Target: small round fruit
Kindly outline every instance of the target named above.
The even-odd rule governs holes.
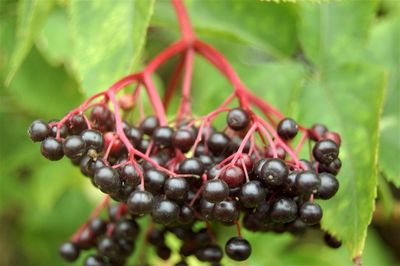
[[[28,130],[28,133],[31,139],[35,142],[43,141],[43,140],[49,136],[50,132],[50,128],[47,123],[41,120],[36,120],[34,121],[33,121]]]
[[[305,195],[313,193],[315,193],[320,186],[321,185],[321,181],[317,174],[315,172],[311,171],[302,171],[297,174],[295,182],[296,191],[301,194]]]
[[[324,125],[320,124],[314,124],[310,130],[309,131],[310,138],[315,141],[316,141],[320,140],[325,133],[328,132],[328,128]]]
[[[306,202],[300,207],[299,214],[300,219],[305,223],[305,224],[310,225],[318,224],[322,218],[323,214],[322,209],[319,204],[316,203]]]
[[[189,185],[185,178],[171,177],[173,178],[169,178],[165,181],[164,188],[164,193],[168,198],[173,200],[182,201],[186,199],[188,194],[189,189]]]
[[[325,233],[324,238],[325,242],[329,247],[334,248],[339,248],[342,244],[343,243],[339,240],[335,238],[335,237],[328,233]]]
[[[325,140],[321,140],[316,143],[313,149],[313,155],[317,161],[321,163],[328,164],[338,158],[339,150],[338,146],[337,145],[334,141],[327,139],[323,139]]]
[[[60,246],[59,251],[60,254],[66,261],[71,262],[75,261],[79,256],[80,252],[79,248],[73,243],[71,242],[65,242]]]
[[[316,196],[319,198],[324,199],[329,199],[333,197],[335,195],[339,188],[339,183],[335,176],[331,174],[327,173],[321,173],[318,175],[321,182],[321,184],[317,190]]]
[[[63,149],[65,156],[72,159],[82,157],[86,150],[86,146],[85,142],[81,136],[77,135],[71,135],[65,139],[63,145]]]
[[[219,202],[227,198],[229,194],[229,188],[228,186],[223,180],[219,179],[214,179],[212,180],[208,180],[205,184],[202,194],[203,198],[210,202],[215,203]]]
[[[266,192],[265,190],[258,181],[251,181],[242,185],[240,192],[239,198],[244,207],[249,208],[254,208],[258,206],[265,198],[266,196]]]
[[[90,255],[85,259],[84,264],[84,266],[103,266],[107,265],[106,263],[102,257],[97,255]]]
[[[153,196],[150,192],[137,190],[137,191],[132,192],[127,201],[127,205],[130,212],[131,213],[135,215],[142,215],[147,214],[151,212],[153,208]]]
[[[284,184],[288,176],[289,172],[289,170],[284,161],[283,160],[274,158],[275,159],[270,159],[266,161],[262,167],[261,172],[261,181],[265,183],[267,185],[274,187]]]
[[[154,130],[152,135],[152,139],[153,139],[156,145],[164,147],[168,147],[172,145],[172,139],[173,133],[174,133],[172,128],[167,126],[162,126],[164,127],[159,127]]]
[[[174,202],[170,200],[164,199],[166,200],[161,200],[155,203],[152,211],[152,215],[153,219],[155,222],[160,223],[166,225],[170,224],[178,220],[179,210],[180,210],[178,205]]]
[[[203,163],[197,158],[188,158],[186,159],[185,159],[179,164],[178,171],[181,174],[187,174],[200,176],[204,173],[205,169]]]
[[[94,179],[95,184],[98,186],[101,191],[108,194],[115,193],[119,191],[121,187],[121,181],[119,175],[117,171],[110,167],[105,166],[105,167],[100,168],[95,172]]]
[[[250,243],[247,240],[240,237],[232,237],[232,238],[228,240],[225,246],[225,252],[228,256],[230,258],[233,260],[238,261],[243,261],[249,258],[250,255],[252,250]]]
[[[93,149],[97,151],[97,152],[101,152],[103,150],[104,144],[104,139],[102,133],[96,130],[92,129],[85,129],[81,134],[82,139],[85,141],[87,149]]]
[[[270,216],[273,222],[278,223],[288,223],[294,221],[296,218],[298,209],[296,203],[293,199],[289,198],[281,198],[274,203],[271,209]]]
[[[41,152],[43,156],[52,161],[56,161],[61,159],[64,156],[63,147],[60,140],[58,140],[52,137],[49,137],[42,141],[41,146]]]
[[[224,200],[220,202],[215,204],[213,211],[213,217],[217,220],[224,223],[231,223],[236,221],[239,217],[239,212],[237,204],[235,200]]]
[[[245,179],[245,175],[242,169],[242,168],[235,166],[229,166],[231,167],[227,167],[221,175],[221,179],[227,183],[230,188],[233,188],[238,187],[243,184]]]
[[[225,151],[227,148],[228,150],[228,145],[230,141],[230,138],[225,134],[221,132],[216,132],[212,134],[211,134],[208,139],[207,141],[207,145],[211,152],[215,155],[219,155]]]
[[[149,136],[151,136],[152,135],[154,130],[159,126],[159,120],[154,116],[148,116],[142,121],[140,125],[140,129],[141,129],[143,133]]]
[[[279,122],[277,129],[278,135],[283,139],[288,140],[292,139],[297,135],[298,131],[298,126],[296,122],[293,119],[289,118],[285,118]]]
[[[173,133],[172,142],[175,147],[179,149],[183,152],[185,153],[189,151],[194,143],[195,142],[195,138],[193,134],[190,130],[184,129],[179,129]]]
[[[222,260],[223,254],[222,250],[219,246],[211,244],[197,250],[195,254],[197,258],[201,261],[206,262],[218,262]]]
[[[228,125],[231,129],[239,131],[244,129],[249,125],[250,121],[249,115],[248,114],[244,109],[240,108],[234,108],[228,112],[227,119],[227,123]]]
[[[144,185],[146,189],[147,190],[154,194],[158,194],[162,192],[165,181],[167,179],[167,175],[162,172],[155,169],[150,169],[144,172]]]

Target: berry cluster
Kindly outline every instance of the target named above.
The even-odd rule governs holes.
[[[322,217],[322,208],[313,199],[329,199],[338,191],[339,184],[335,176],[340,170],[341,162],[338,157],[340,142],[339,135],[318,124],[307,130],[307,134],[316,141],[312,150],[314,161],[299,160],[297,165],[293,160],[285,160],[287,156],[285,149],[278,145],[258,146],[244,140],[250,131],[251,125],[258,125],[251,118],[252,114],[241,108],[230,109],[226,116],[227,130],[218,131],[210,125],[197,127],[193,121],[173,126],[161,126],[157,118],[153,116],[146,117],[136,126],[123,121],[123,130],[130,143],[140,151],[149,154],[148,160],[137,157],[130,161],[128,151],[116,134],[112,123],[115,119],[113,112],[104,105],[95,105],[87,118],[84,114],[73,115],[62,125],[54,121],[47,123],[41,120],[34,121],[28,131],[32,141],[41,141],[41,154],[49,160],[58,160],[65,156],[80,167],[81,173],[90,178],[94,185],[115,200],[121,203],[118,217],[110,217],[110,225],[96,218],[91,220],[79,234],[78,238],[61,246],[61,255],[71,262],[79,256],[79,250],[95,246],[98,254],[87,258],[85,265],[95,265],[94,261],[122,265],[127,256],[131,254],[139,230],[135,219],[147,214],[151,215],[153,222],[162,226],[161,230],[152,230],[148,235],[149,243],[154,244],[161,259],[168,259],[171,251],[162,240],[166,231],[174,232],[183,242],[181,253],[182,257],[194,255],[201,261],[217,263],[222,259],[223,251],[213,240],[211,228],[195,232],[192,227],[198,222],[219,222],[224,225],[237,225],[240,229],[240,217],[245,228],[251,231],[271,231],[301,233],[309,226],[318,225]],[[226,243],[225,252],[231,259],[239,261],[246,260],[251,254],[251,244],[239,235],[232,238]],[[298,134],[298,125],[293,119],[285,118],[278,123],[276,131],[279,139],[289,142]]]
[[[90,179],[93,185],[105,194],[105,199],[93,212],[89,218],[60,249],[61,256],[68,261],[75,261],[82,250],[96,248],[96,253],[85,260],[85,266],[110,265],[124,265],[133,251],[140,231],[137,220],[145,216],[151,217],[151,222],[144,231],[145,241],[141,246],[153,245],[158,256],[164,260],[170,259],[172,251],[165,241],[166,234],[172,234],[181,240],[180,260],[176,265],[187,265],[187,256],[194,256],[201,261],[219,266],[224,253],[232,260],[241,261],[248,259],[252,251],[251,245],[241,234],[242,226],[249,231],[270,232],[289,232],[296,235],[304,233],[307,228],[318,228],[323,215],[322,209],[316,200],[327,200],[333,197],[339,189],[339,183],[336,177],[341,167],[341,161],[338,156],[341,143],[340,135],[319,124],[307,128],[286,117],[247,89],[224,57],[212,47],[196,38],[181,0],[172,0],[181,26],[182,38],[164,50],[145,66],[144,71],[129,75],[116,82],[107,90],[93,95],[61,119],[48,122],[37,120],[30,125],[28,132],[31,139],[36,142],[41,142],[41,153],[45,158],[54,161],[67,157]],[[197,117],[192,114],[190,96],[192,72],[195,52],[205,58],[223,74],[233,86],[234,91],[218,108],[204,116]],[[158,94],[151,77],[162,63],[178,54],[182,55],[172,76],[163,98]],[[182,73],[182,96],[178,111],[168,122],[166,112]],[[222,249],[218,244],[215,226],[236,226],[237,234],[228,240]],[[141,90],[147,93],[154,114],[146,116],[142,101]],[[325,242],[336,249],[342,243],[326,231]],[[226,124],[218,128],[215,119],[225,114]],[[110,211],[107,219],[100,219],[101,211],[108,207]],[[309,151],[302,153],[305,143],[309,143]],[[110,197],[118,203],[114,207],[110,203]],[[258,108],[263,118],[252,109]],[[135,86],[134,91],[129,91],[129,85]],[[231,104],[236,99],[238,104]],[[305,154],[304,159],[298,157]]]

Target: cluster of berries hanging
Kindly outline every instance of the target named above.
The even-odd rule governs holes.
[[[151,216],[151,224],[144,230],[145,242],[154,246],[159,257],[165,260],[170,258],[172,251],[165,241],[165,234],[174,234],[183,242],[179,251],[181,259],[176,265],[187,265],[186,257],[195,256],[198,260],[219,265],[224,253],[230,258],[237,261],[247,260],[251,253],[251,245],[241,234],[241,226],[250,231],[303,233],[308,227],[318,228],[324,212],[315,199],[327,200],[334,196],[340,187],[336,177],[342,165],[338,156],[341,140],[339,135],[320,124],[307,128],[296,123],[293,119],[284,117],[281,113],[246,89],[234,71],[220,53],[194,36],[181,0],[174,3],[182,30],[182,39],[161,52],[142,72],[130,75],[117,82],[109,89],[95,95],[61,119],[48,122],[36,119],[27,131],[34,142],[41,142],[41,154],[52,162],[67,156],[94,185],[106,195],[104,201],[95,209],[90,217],[67,242],[61,245],[60,255],[68,261],[75,261],[82,250],[95,249],[96,253],[87,257],[84,262],[85,266],[110,265],[124,265],[135,248],[140,229],[136,220],[147,215]],[[205,116],[195,117],[190,111],[190,93],[193,59],[195,53],[200,54],[221,71],[233,85],[235,91],[216,109]],[[154,87],[151,76],[161,63],[178,54],[182,56],[172,77],[163,102]],[[182,99],[177,115],[168,123],[165,112],[176,88],[182,72]],[[217,244],[217,225],[236,226],[238,234],[227,241],[223,249]],[[146,90],[155,114],[145,116],[140,95],[142,90]],[[327,233],[324,240],[332,247],[339,247],[342,243]],[[226,126],[218,129],[212,123],[219,116],[226,116]],[[310,145],[308,159],[299,159],[299,155],[307,140]],[[265,115],[266,121],[252,110],[255,106]],[[100,218],[101,210],[108,208],[108,218]],[[230,107],[235,99],[240,103],[238,107]],[[127,85],[136,85],[130,93]],[[116,201],[118,205],[111,205],[110,198]],[[205,225],[199,230],[199,224]]]

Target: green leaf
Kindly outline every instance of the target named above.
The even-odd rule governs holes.
[[[10,64],[10,69],[7,78],[7,83],[10,83],[17,71],[28,54],[33,44],[34,40],[39,33],[47,17],[48,12],[49,12],[53,5],[53,1],[51,0],[42,1],[38,0],[20,0],[18,3],[18,14],[16,39],[16,44],[15,49],[13,52]]]
[[[131,0],[127,1],[85,1],[73,0],[70,4],[70,25],[74,46],[74,54],[76,58],[76,66],[79,78],[82,83],[83,90],[87,95],[91,95],[97,92],[105,90],[121,77],[128,74],[136,67],[143,47],[150,18],[153,11],[154,0],[150,1]]]
[[[44,25],[40,35],[36,42],[38,48],[45,58],[53,65],[59,65],[62,63],[68,63],[73,60],[72,55],[72,42],[68,25],[68,19],[66,9],[59,7],[55,7],[50,13],[46,22]]]
[[[64,67],[51,67],[41,55],[34,48],[22,65],[9,87],[8,92],[11,98],[17,106],[22,109],[31,112],[29,114],[48,119],[51,118],[60,118],[74,107],[78,106],[81,100],[81,96],[77,89],[78,85],[65,71]]]
[[[367,52],[368,57],[371,61],[384,67],[389,77],[387,92],[381,125],[380,154],[379,164],[382,171],[388,180],[392,182],[398,187],[400,187],[400,165],[398,162],[398,155],[400,152],[400,139],[399,135],[400,129],[400,52],[400,38],[399,34],[400,30],[400,21],[399,17],[394,17],[377,23],[372,30]]]
[[[377,156],[379,140],[379,119],[381,112],[386,82],[384,73],[375,67],[363,64],[347,63],[349,64],[332,67],[322,76],[315,75],[306,86],[301,94],[300,100],[301,104],[299,119],[304,125],[309,126],[316,122],[321,122],[327,125],[329,129],[340,133],[342,137],[341,156],[343,166],[338,178],[340,183],[340,188],[338,193],[332,200],[321,202],[324,212],[322,227],[340,238],[349,249],[352,257],[360,256],[364,247],[367,228],[371,220],[376,195],[377,177]]]
[[[319,66],[326,67],[334,61],[347,61],[351,58],[359,57],[368,35],[369,27],[373,20],[376,4],[376,0],[371,0],[359,1],[352,0],[340,2],[335,1],[319,4],[303,2],[301,5],[299,33],[299,38],[303,49],[307,59]]]
[[[204,39],[214,44],[218,40],[223,39],[247,45],[253,46],[265,52],[270,56],[281,58],[292,54],[295,50],[297,46],[296,30],[297,16],[297,5],[290,3],[282,3],[278,4],[265,1],[217,1],[213,0],[197,1],[195,0],[186,2],[190,17],[197,33]],[[167,1],[158,1],[156,5],[156,12],[151,24],[171,29],[171,25],[174,25],[176,30],[178,29],[177,22],[172,5]]]

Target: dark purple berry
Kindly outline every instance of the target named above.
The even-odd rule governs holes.
[[[288,140],[292,139],[296,136],[298,132],[298,128],[297,124],[293,119],[289,118],[284,118],[286,119],[281,120],[278,125],[277,130],[278,135],[283,139]]]
[[[85,142],[80,135],[71,135],[64,140],[63,147],[63,151],[65,155],[69,158],[73,159],[75,158],[79,158],[83,156],[86,150],[86,146]]]
[[[153,196],[150,192],[137,190],[137,191],[132,192],[127,201],[127,205],[130,212],[131,213],[135,215],[143,215],[151,212],[153,208]]]
[[[36,120],[34,121],[33,121],[28,130],[28,133],[31,139],[35,142],[43,141],[43,140],[49,136],[50,132],[50,128],[47,123],[41,120]]]
[[[244,109],[240,108],[234,108],[229,111],[227,117],[227,123],[230,128],[234,130],[238,130],[239,131],[244,129],[249,125],[250,121],[249,115],[248,114]]]
[[[41,152],[43,156],[52,161],[60,160],[64,155],[63,148],[61,141],[56,139],[52,137],[49,137],[42,141],[41,146]]]
[[[321,163],[328,164],[338,158],[339,150],[339,149],[336,143],[331,140],[319,140],[315,145],[313,149],[313,155],[317,161]]]
[[[249,258],[250,255],[252,250],[250,243],[247,240],[240,237],[232,237],[232,238],[228,240],[225,246],[225,252],[228,256],[230,258],[233,260],[238,261],[243,261]]]
[[[60,254],[66,261],[71,262],[75,261],[79,256],[80,252],[79,248],[73,243],[71,242],[65,242],[60,246],[59,251]]]
[[[299,214],[300,219],[305,223],[305,224],[310,225],[318,224],[322,218],[323,213],[321,208],[319,204],[316,203],[306,202],[300,207]]]
[[[219,202],[227,198],[229,194],[229,188],[228,186],[223,180],[219,179],[214,179],[212,180],[208,180],[205,184],[202,194],[203,198],[210,202],[215,203]]]

